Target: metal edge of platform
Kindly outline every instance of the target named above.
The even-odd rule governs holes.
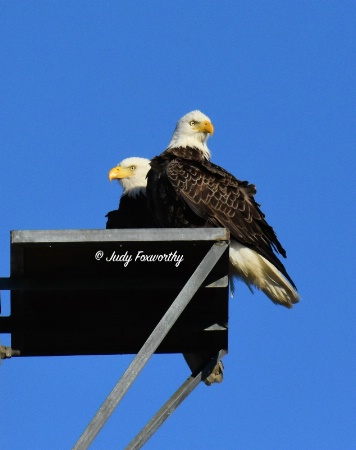
[[[230,240],[230,232],[224,228],[156,228],[154,229],[114,229],[110,230],[98,229],[79,229],[57,230],[15,230],[11,231],[11,245],[18,244],[49,243],[70,243],[93,242],[113,242],[124,241],[131,242],[164,241],[211,241]]]

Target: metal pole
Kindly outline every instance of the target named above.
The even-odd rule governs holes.
[[[96,436],[104,425],[127,391],[174,324],[199,288],[207,276],[225,251],[228,245],[227,241],[222,241],[213,245],[201,262],[179,294],[153,331],[136,356],[102,405],[77,442],[74,446],[72,450],[85,450],[89,448]]]
[[[209,362],[201,372],[195,376],[191,375],[172,396],[160,409],[155,415],[139,433],[130,443],[124,450],[138,450],[144,445],[155,432],[175,410],[193,390],[197,387],[201,380],[205,378],[212,370],[222,357],[226,354],[226,350],[221,350],[217,356],[217,358]]]

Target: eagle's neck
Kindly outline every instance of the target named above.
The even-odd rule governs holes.
[[[193,160],[203,162],[209,160],[203,153],[200,149],[189,147],[172,147],[166,149],[158,158],[164,165],[168,160],[168,162],[175,158],[177,158],[189,160]],[[156,158],[155,157],[151,162],[152,168],[156,162]]]
[[[134,187],[136,188],[132,188],[124,190],[123,195],[135,198],[141,195],[146,195],[146,187]]]
[[[181,136],[174,134],[166,150],[170,149],[179,148],[194,149],[202,154],[205,159],[210,160],[211,156],[210,150],[207,146],[206,141],[206,135],[203,133],[199,133],[198,135],[196,134],[193,136]]]
[[[138,192],[141,190],[145,190],[147,185],[147,181],[145,177],[141,177],[133,176],[132,177],[128,177],[120,179],[119,182],[121,185],[123,189],[123,194],[133,196],[137,196],[136,192]]]

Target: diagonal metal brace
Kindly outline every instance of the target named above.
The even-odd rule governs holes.
[[[84,450],[88,449],[101,429],[150,358],[161,343],[192,298],[222,255],[228,246],[228,241],[220,241],[212,246],[172,304],[153,331],[136,356],[106,399],[75,445],[72,450]]]
[[[226,350],[221,350],[215,359],[209,362],[201,372],[195,376],[191,375],[161,408],[124,450],[136,450],[140,449],[165,421],[185,399],[198,385],[203,380],[209,375],[214,367],[226,353]]]

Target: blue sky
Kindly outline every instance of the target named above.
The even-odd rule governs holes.
[[[200,109],[211,118],[216,132],[209,142],[213,161],[236,175],[257,185],[257,199],[288,254],[286,267],[299,289],[302,301],[290,311],[274,305],[261,293],[251,294],[242,283],[230,303],[229,353],[225,358],[225,379],[221,385],[199,386],[144,447],[148,449],[201,449],[205,448],[244,449],[355,449],[355,304],[354,300],[355,140],[356,5],[351,1],[197,1],[193,2],[39,1],[0,1],[0,205],[0,276],[9,276],[9,230],[105,228],[105,213],[117,206],[121,189],[107,179],[108,170],[127,156],[153,157],[166,148],[177,120],[191,110]],[[29,358],[6,360],[1,364],[0,447],[9,450],[68,449],[73,445],[130,362],[133,356],[113,356]],[[92,445],[94,449],[123,448],[190,373],[181,355],[154,356]],[[2,291],[3,311],[8,312],[9,294]],[[1,336],[2,344],[9,344],[8,336]]]

